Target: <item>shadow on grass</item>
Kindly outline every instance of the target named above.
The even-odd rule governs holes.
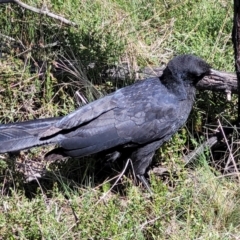
[[[134,184],[139,184],[134,178],[132,174],[132,169],[130,165],[126,167],[126,171],[123,172],[126,162],[127,161],[117,160],[113,162],[107,161],[103,159],[95,159],[91,157],[85,157],[81,159],[69,159],[52,163],[49,166],[43,177],[23,184],[24,191],[26,196],[30,199],[34,198],[39,192],[45,193],[48,197],[52,197],[53,189],[57,187],[58,191],[66,193],[66,198],[69,198],[68,193],[75,191],[80,193],[90,188],[94,191],[95,190],[99,190],[103,193],[107,191],[111,188],[111,191],[116,193],[122,196],[126,196],[126,191],[128,186]],[[119,180],[118,179],[119,175],[122,175]]]

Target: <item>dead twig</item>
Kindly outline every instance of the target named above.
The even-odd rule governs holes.
[[[39,9],[37,8],[26,4],[21,1],[17,0],[2,0],[4,1],[0,1],[0,3],[15,3],[24,8],[36,13],[48,16],[49,17],[56,19],[68,25],[72,26],[77,27],[77,25],[76,23],[69,20],[61,16],[55,14],[49,11],[47,7],[45,6],[42,7],[42,9]]]
[[[193,151],[187,155],[183,157],[183,161],[184,160],[186,165],[190,163],[191,162],[192,162],[199,156],[203,153],[206,148],[210,148],[217,143],[218,139],[217,140],[217,136],[212,136],[212,137],[208,139],[208,140],[203,143]]]

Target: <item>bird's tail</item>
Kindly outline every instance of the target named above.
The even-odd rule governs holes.
[[[41,139],[39,136],[61,118],[48,118],[46,119],[40,119],[23,122],[7,124],[0,124],[0,153],[4,153],[15,152],[21,150],[26,149],[37,146],[55,143],[53,139],[49,138],[50,139]]]

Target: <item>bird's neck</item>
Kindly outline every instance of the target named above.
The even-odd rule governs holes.
[[[186,90],[187,94],[187,100],[192,101],[192,103],[195,99],[196,92],[196,88],[191,84],[187,83],[184,83],[184,86]]]
[[[195,94],[195,88],[190,82],[184,81],[182,80],[181,76],[173,76],[170,70],[166,69],[165,70],[165,71],[163,75],[162,75],[160,79],[163,85],[167,88],[169,92],[175,95],[180,101],[183,100],[194,100]]]

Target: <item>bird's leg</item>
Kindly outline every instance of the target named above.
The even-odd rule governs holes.
[[[145,177],[142,175],[137,175],[137,176],[140,181],[149,192],[152,196],[153,193],[149,184]]]

